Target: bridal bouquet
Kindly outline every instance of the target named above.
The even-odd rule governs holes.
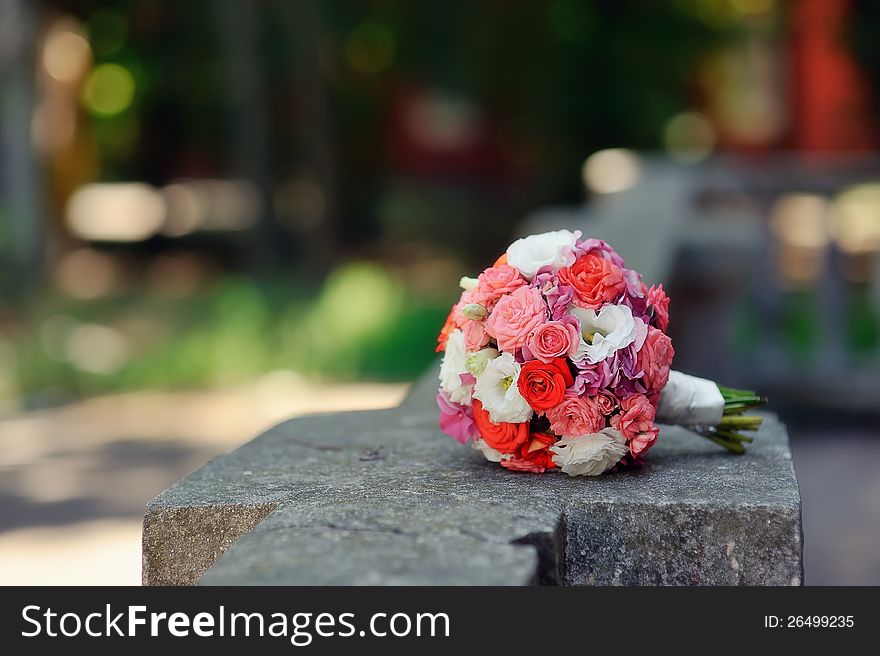
[[[675,352],[667,333],[669,299],[661,286],[646,287],[637,271],[626,268],[621,257],[604,241],[581,238],[581,233],[562,230],[527,237],[514,242],[495,263],[476,278],[461,278],[462,298],[453,308],[438,339],[437,351],[445,351],[440,371],[439,422],[442,430],[464,445],[469,442],[488,459],[512,470],[540,473],[555,467],[570,475],[599,475],[620,464],[637,463],[658,439],[659,430],[654,421],[685,426],[738,454],[751,439],[739,431],[757,430],[762,418],[742,414],[763,401],[752,392],[721,387],[714,382],[669,370]]]

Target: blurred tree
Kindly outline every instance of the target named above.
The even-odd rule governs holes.
[[[20,297],[38,281],[43,247],[41,192],[36,162],[31,144],[31,123],[34,107],[34,72],[36,46],[34,4],[23,0],[0,0],[0,196],[4,201],[0,208],[0,244],[3,261],[7,263],[2,282],[3,290],[14,297]]]

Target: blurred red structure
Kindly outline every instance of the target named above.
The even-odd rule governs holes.
[[[871,119],[870,97],[865,79],[855,62],[845,40],[845,31],[852,9],[850,0],[802,0],[792,4],[790,20],[790,52],[792,71],[791,103],[793,107],[792,148],[806,151],[869,151],[877,147],[877,131]]]

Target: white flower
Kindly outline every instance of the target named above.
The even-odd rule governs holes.
[[[471,401],[471,392],[474,385],[463,385],[460,376],[468,373],[466,366],[467,356],[465,349],[464,333],[460,330],[455,330],[448,337],[446,344],[444,356],[441,364],[439,377],[441,390],[445,392],[453,402],[469,405]]]
[[[606,428],[598,433],[574,438],[564,437],[549,448],[554,454],[553,461],[565,473],[571,476],[578,476],[582,475],[593,476],[600,475],[615,465],[628,451],[625,438],[621,433],[612,428]]]
[[[483,372],[490,361],[498,357],[499,351],[493,348],[484,348],[477,352],[468,355],[466,359],[466,370],[476,377]]]
[[[493,462],[499,462],[502,460],[512,458],[512,454],[503,454],[497,450],[491,447],[482,439],[477,439],[472,442],[472,447],[481,452],[488,461]]]
[[[521,367],[510,353],[504,353],[489,362],[477,379],[473,392],[474,398],[480,400],[485,410],[489,413],[491,421],[495,423],[521,423],[530,419],[533,411],[518,390],[517,383]]]
[[[465,276],[461,278],[459,284],[462,290],[469,291],[475,289],[478,285],[478,280],[479,279]]]
[[[517,240],[507,248],[507,261],[509,265],[517,268],[524,277],[531,280],[540,268],[547,265],[557,268],[567,266],[573,263],[570,256],[575,245],[577,236],[568,230],[560,230],[530,236]]]
[[[600,362],[618,350],[626,347],[635,342],[639,349],[647,334],[647,326],[642,320],[633,317],[630,306],[621,305],[607,305],[601,308],[598,313],[591,309],[586,309],[575,306],[569,306],[568,311],[580,321],[581,329],[581,340],[577,351],[572,359],[576,361],[586,359],[588,363],[593,364]]]

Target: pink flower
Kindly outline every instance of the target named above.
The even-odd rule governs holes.
[[[437,403],[440,410],[439,424],[442,431],[460,443],[465,444],[472,439],[479,437],[479,433],[473,420],[471,407],[450,401],[442,391],[437,396]]]
[[[520,287],[524,286],[526,282],[517,269],[507,264],[502,264],[485,270],[478,277],[477,295],[480,303],[490,309],[503,295],[511,293]]]
[[[569,390],[558,405],[546,411],[546,415],[551,424],[551,430],[557,435],[567,437],[576,437],[596,433],[607,426],[605,417],[597,404],[592,398],[585,396],[578,396]]]
[[[644,386],[650,394],[659,393],[668,382],[669,370],[674,354],[674,349],[670,338],[661,331],[653,327],[649,327],[647,338],[638,353],[636,367],[643,372],[642,379]]]
[[[617,400],[615,396],[608,392],[600,390],[596,394],[593,399],[603,415],[608,416],[614,413],[617,407]]]
[[[642,433],[648,432],[654,428],[653,422],[656,412],[655,408],[644,395],[636,394],[620,402],[620,414],[612,416],[610,420],[611,426],[617,430],[629,440]]]
[[[465,350],[469,352],[477,351],[488,345],[490,338],[485,329],[485,321],[478,321],[467,319],[461,329],[464,335]]]
[[[487,333],[496,339],[501,350],[512,352],[526,344],[533,333],[547,320],[547,307],[540,293],[535,289],[523,286],[501,298],[492,312],[485,321],[485,329]]]
[[[562,321],[551,321],[543,324],[534,332],[528,343],[528,349],[533,356],[543,362],[548,363],[558,357],[572,356],[578,349],[580,334],[575,320],[566,322]]]
[[[634,437],[629,444],[631,454],[635,459],[651,448],[658,438],[659,429],[655,427]]]
[[[605,387],[614,381],[614,372],[611,371],[610,362],[614,358],[608,358],[595,364],[590,364],[585,360],[574,363],[578,371],[574,384],[573,389],[579,394],[595,395],[601,388]]]
[[[654,286],[647,290],[647,296],[650,306],[653,310],[655,322],[657,328],[664,332],[667,330],[669,322],[669,315],[668,310],[670,300],[664,291],[662,285]]]
[[[453,307],[452,315],[448,321],[452,320],[452,325],[462,331],[464,335],[465,345],[465,350],[469,352],[477,351],[489,344],[490,338],[485,329],[485,321],[478,321],[470,319],[463,314],[461,310],[468,304],[473,303],[482,303],[478,290],[470,290],[463,293],[459,303]]]
[[[609,245],[604,241],[599,239],[591,238],[584,240],[579,240],[576,244],[574,251],[575,259],[587,253],[595,253],[608,259],[618,267],[623,268],[625,263],[622,257]]]

